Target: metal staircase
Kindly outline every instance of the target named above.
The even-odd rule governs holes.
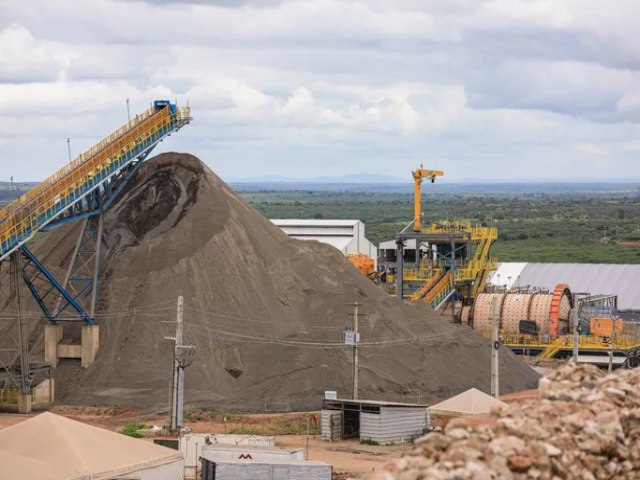
[[[561,349],[565,345],[566,339],[563,337],[559,337],[551,343],[540,353],[539,358],[550,359],[554,357]]]
[[[441,307],[444,302],[452,295],[455,290],[454,286],[452,284],[452,274],[451,270],[447,270],[444,274],[440,276],[438,280],[432,288],[427,293],[423,298],[424,302],[429,303],[436,310]]]
[[[431,288],[433,288],[446,272],[442,272],[439,274],[435,274],[426,280],[421,287],[409,296],[409,300],[415,301],[419,300],[427,294]]]

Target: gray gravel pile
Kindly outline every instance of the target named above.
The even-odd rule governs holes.
[[[407,304],[389,296],[352,266],[338,249],[317,242],[293,240],[247,203],[196,157],[174,153],[161,155],[145,162],[104,217],[106,251],[98,300],[100,347],[94,365],[82,370],[76,360],[64,361],[56,370],[56,396],[62,403],[124,406],[138,408],[167,406],[172,359],[171,346],[163,337],[173,335],[176,297],[183,294],[185,305],[185,341],[196,344],[196,355],[186,374],[186,401],[189,406],[257,411],[281,411],[319,408],[325,390],[337,390],[341,396],[351,393],[352,352],[341,337],[357,300],[361,305],[360,394],[363,398],[402,400],[408,392],[426,402],[451,396],[471,387],[487,389],[490,382],[490,343],[467,327],[452,324],[422,303]],[[49,232],[33,249],[58,278],[62,279],[77,242],[78,223]],[[509,352],[501,355],[501,382],[506,392],[534,388],[540,376]],[[42,359],[42,324],[30,329],[33,359]],[[9,312],[14,303],[0,299],[0,349],[3,341],[3,312]],[[65,339],[79,334],[73,325],[65,325]],[[30,300],[28,309],[37,314],[39,308]]]

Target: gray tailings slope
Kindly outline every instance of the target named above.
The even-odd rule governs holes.
[[[185,339],[198,347],[194,362],[186,372],[186,404],[243,410],[273,410],[318,408],[324,390],[337,390],[342,397],[350,394],[352,351],[340,343],[355,300],[362,304],[360,364],[360,398],[409,400],[426,402],[476,387],[488,392],[490,384],[490,343],[465,326],[453,325],[424,305],[405,303],[390,297],[361,274],[335,248],[312,241],[290,239],[244,201],[201,162],[191,155],[168,153],[145,162],[119,200],[105,215],[107,253],[99,299],[100,349],[95,363],[85,371],[72,361],[63,362],[56,371],[58,399],[63,403],[117,405],[144,408],[166,405],[170,380],[171,344],[161,339],[172,332],[176,297],[180,294],[185,298]],[[74,247],[78,225],[71,225],[49,233],[34,249],[60,278]],[[537,387],[538,374],[503,348],[500,367],[502,393]],[[34,359],[42,356],[42,324],[33,327]]]

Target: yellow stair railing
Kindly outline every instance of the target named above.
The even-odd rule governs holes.
[[[27,239],[59,214],[66,206],[82,197],[86,192],[130,160],[127,156],[128,152],[137,151],[142,147],[151,146],[172,129],[188,123],[190,116],[189,107],[173,109],[167,105],[163,108],[153,107],[144,112],[107,137],[54,174],[0,211],[0,257]]]
[[[429,279],[425,281],[423,285],[417,290],[413,294],[409,295],[409,299],[413,301],[418,300],[424,296],[438,281],[441,278],[442,274],[438,268]]]
[[[431,304],[438,298],[438,296],[452,287],[451,282],[451,272],[449,269],[445,274],[441,276],[433,287],[427,292],[423,298],[423,302]]]
[[[566,338],[562,337],[556,338],[556,340],[549,344],[545,350],[541,352],[539,356],[540,358],[549,359],[553,358],[561,349],[562,347],[566,345]]]

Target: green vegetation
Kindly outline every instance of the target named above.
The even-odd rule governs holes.
[[[515,185],[439,185],[435,191],[427,184],[423,190],[424,218],[426,222],[446,220],[467,220],[485,225],[493,225],[499,228],[499,240],[492,249],[492,254],[500,261],[605,263],[640,263],[640,189],[634,184],[577,184]],[[323,190],[261,190],[257,187],[252,190],[239,186],[240,194],[269,218],[359,218],[366,224],[368,238],[375,244],[390,239],[410,222],[413,216],[413,197],[409,187],[395,191],[372,191],[377,187],[371,186],[370,191],[361,186],[342,192],[340,184],[330,184]],[[0,208],[10,200],[30,188],[30,184],[18,184],[13,192],[9,184],[0,182]]]
[[[380,443],[374,440],[370,439],[361,439],[360,442],[360,444],[367,445],[380,445]]]
[[[492,249],[492,254],[500,261],[608,263],[640,263],[640,195],[638,191],[608,192],[595,194],[571,193],[473,194],[434,194],[427,190],[423,194],[425,220],[429,222],[444,220],[469,220],[474,223],[497,226],[499,230],[499,240]],[[366,225],[368,238],[375,244],[390,239],[410,222],[413,216],[413,196],[409,193],[298,191],[247,191],[240,194],[269,218],[360,218]]]
[[[121,433],[128,436],[136,438],[142,437],[139,432],[141,430],[149,429],[150,427],[143,423],[129,423],[122,428]]]

